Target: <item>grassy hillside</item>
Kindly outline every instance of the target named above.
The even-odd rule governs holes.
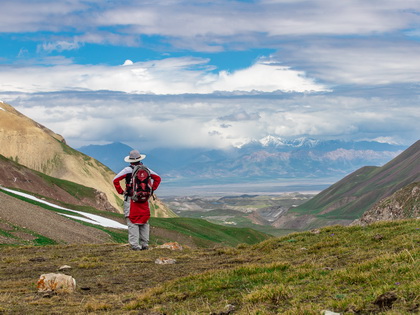
[[[86,205],[95,206],[96,208],[109,211],[113,208],[100,192],[93,188],[84,186],[67,180],[59,179],[31,169],[7,158],[0,154],[0,185],[13,189],[26,191],[34,195],[37,195],[52,201],[57,202],[69,203],[79,205]]]
[[[381,167],[364,167],[354,172],[298,207],[290,209],[289,213],[292,215],[309,215],[317,219],[325,224],[334,220],[347,220],[351,221],[361,217],[362,214],[374,205],[378,201],[391,195],[399,189],[412,183],[420,180],[420,141],[418,141],[387,164]]]
[[[419,220],[411,220],[380,223],[364,227],[326,227],[316,231],[296,233],[284,237],[270,239],[254,245],[240,245],[236,248],[222,247],[207,249],[185,249],[181,252],[162,249],[134,252],[119,244],[0,247],[0,276],[2,280],[0,291],[0,312],[12,314],[179,314],[321,314],[322,309],[347,314],[411,314],[419,312],[420,298],[420,254],[419,245],[420,239]],[[76,293],[64,295],[38,294],[35,285],[41,273],[55,272],[64,263],[73,267],[65,272],[77,280]],[[161,257],[176,259],[176,263],[171,265],[157,265],[154,260]]]
[[[210,247],[218,245],[222,245],[235,246],[241,243],[254,244],[271,237],[269,235],[249,229],[244,229],[229,227],[224,227],[199,219],[177,218],[152,218],[150,222],[152,226],[151,239],[150,245],[156,245],[171,241],[176,241],[192,247]],[[57,244],[57,240],[51,237],[47,238],[43,233],[44,226],[37,230],[31,230],[26,227],[31,225],[27,220],[23,227],[12,222],[5,216],[0,217],[0,246],[5,244],[26,245],[34,245]],[[26,208],[24,203],[29,203],[38,207],[57,213],[64,213],[78,216],[78,214],[50,206],[43,203],[19,196],[0,190],[0,201],[3,203],[2,207],[7,207],[6,202],[1,196],[4,194],[15,197],[21,202],[21,206],[13,209]],[[61,203],[60,205],[69,209],[92,213],[107,218],[115,220],[121,223],[125,224],[125,220],[122,214],[98,210],[91,207],[77,206]],[[127,243],[127,231],[111,228],[107,228],[87,223],[76,219],[76,221],[83,225],[99,229],[104,232],[108,233],[113,241],[119,243]],[[54,226],[54,216],[50,216],[47,226]],[[33,210],[33,217],[28,217],[29,222],[36,220],[37,213]],[[28,238],[28,234],[33,236]]]
[[[213,246],[216,244],[227,246],[235,246],[241,243],[252,244],[260,242],[269,238],[268,235],[249,228],[233,228],[214,224],[202,219],[184,218],[170,218],[166,219],[156,218],[151,218],[150,222],[152,226],[166,229],[176,231],[196,240],[196,244],[200,247],[208,247]]]

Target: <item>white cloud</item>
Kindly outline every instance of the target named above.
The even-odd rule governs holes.
[[[123,66],[63,65],[47,67],[0,67],[0,83],[7,91],[34,92],[47,92],[65,90],[111,90],[132,93],[174,94],[193,93],[211,93],[215,91],[256,91],[270,92],[278,90],[285,91],[320,91],[326,89],[321,85],[317,84],[311,79],[305,77],[303,73],[273,64],[259,62],[247,69],[231,73],[223,72],[216,74],[212,73],[213,68],[207,65],[207,59],[193,58],[170,58],[159,60],[143,62],[125,62]],[[44,80],[37,80],[41,75]]]
[[[82,26],[83,19],[77,18],[77,13],[87,10],[88,6],[77,0],[69,1],[39,0],[41,1],[23,0],[16,0],[14,1],[4,1],[0,2],[0,28],[2,32],[33,32],[42,30],[55,31],[59,31],[65,29],[69,24],[73,24],[77,27],[78,23]]]
[[[234,121],[242,121],[257,120],[261,117],[260,116],[258,113],[248,113],[248,112],[244,110],[241,110],[232,114],[221,117],[219,119],[223,121],[223,120]]]
[[[417,16],[411,12],[420,8],[420,4],[416,1],[404,1],[397,4],[393,1],[381,1],[379,5],[376,1],[319,1],[260,1],[252,3],[216,1],[198,5],[194,2],[183,1],[170,3],[159,1],[138,5],[132,4],[128,6],[117,8],[105,8],[103,13],[94,21],[99,25],[119,25],[132,26],[128,31],[150,35],[157,34],[174,37],[181,37],[210,38],[214,36],[230,37],[243,33],[255,33],[276,36],[334,34],[369,34],[407,28],[412,24],[419,21]]]
[[[102,92],[82,92],[23,94],[16,95],[1,93],[0,97],[15,106],[19,111],[65,137],[70,145],[77,147],[88,144],[119,141],[148,150],[155,147],[197,147],[220,148],[232,145],[239,146],[251,139],[260,139],[268,135],[289,138],[307,136],[319,139],[384,139],[398,143],[410,144],[418,139],[420,112],[416,95],[402,99],[388,96],[380,97],[362,96],[356,97],[340,96],[333,93],[328,95],[272,95],[248,97],[182,95],[178,96],[136,95],[104,91]]]
[[[372,139],[377,142],[383,143],[394,144],[398,144],[398,142],[392,137],[379,137]]]
[[[420,3],[415,0],[396,1],[392,0],[372,1],[351,0],[347,1],[326,0],[304,1],[258,1],[249,3],[238,1],[213,1],[209,2],[185,1],[146,1],[141,2],[131,1],[112,2],[108,1],[60,1],[42,0],[35,2],[28,0],[16,0],[12,2],[1,2],[0,7],[0,29],[4,32],[24,32],[47,31],[55,33],[73,31],[77,32],[76,40],[94,43],[125,43],[129,45],[139,45],[137,37],[143,35],[165,37],[165,42],[169,41],[181,48],[192,48],[192,43],[196,42],[195,48],[207,51],[221,49],[242,40],[242,44],[260,42],[264,46],[272,44],[274,38],[278,40],[293,36],[374,35],[419,28],[420,18],[416,13],[420,11]]]
[[[307,69],[307,74],[315,77],[326,82],[333,82],[337,84],[378,85],[397,83],[415,83],[420,82],[420,43],[415,41],[404,41],[400,39],[391,40],[379,39],[362,39],[311,40],[306,43],[304,48],[293,45],[285,45],[281,51],[274,57],[299,68]]]
[[[260,62],[246,69],[237,71],[231,74],[226,72],[219,72],[219,79],[213,84],[214,90],[229,91],[251,91],[255,90],[258,91],[271,92],[279,90],[288,92],[295,91],[301,92],[308,91],[327,91],[326,87],[316,83],[313,79],[308,79],[303,72],[290,69],[289,67],[281,66],[274,63]]]

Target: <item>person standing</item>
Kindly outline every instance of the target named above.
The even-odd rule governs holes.
[[[150,217],[150,210],[149,201],[141,202],[135,202],[133,199],[132,178],[133,170],[140,165],[144,166],[141,161],[147,156],[141,153],[137,150],[132,150],[127,157],[123,158],[125,162],[130,163],[130,165],[121,170],[113,179],[113,183],[118,193],[124,195],[124,213],[128,228],[128,240],[132,250],[147,250],[148,248],[150,228],[148,221]],[[146,168],[149,174],[151,194],[157,189],[161,181],[161,177],[150,169]],[[125,180],[125,190],[121,187],[120,181]]]

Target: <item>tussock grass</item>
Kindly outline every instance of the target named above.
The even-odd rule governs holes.
[[[327,309],[343,313],[372,313],[407,314],[419,311],[420,297],[419,232],[419,222],[414,220],[397,222],[376,224],[369,227],[326,227],[318,235],[307,232],[270,240],[242,249],[241,255],[253,260],[258,256],[259,262],[220,271],[214,271],[169,282],[142,295],[128,306],[129,309],[151,309],[159,313],[178,314],[205,314],[207,310],[200,306],[205,299],[213,312],[222,312],[226,304],[237,305],[237,314],[319,314],[321,310]],[[389,293],[398,298],[394,301],[390,300],[383,305],[375,300],[381,295]]]
[[[0,248],[0,275],[4,280],[0,289],[0,310],[5,313],[18,314],[47,314],[51,313],[76,314],[255,314],[320,314],[323,309],[346,314],[411,314],[419,312],[420,298],[420,267],[419,263],[420,221],[412,220],[379,223],[365,227],[349,227],[335,226],[322,228],[318,231],[297,233],[278,238],[273,238],[254,245],[241,244],[235,247],[220,247],[208,249],[186,249],[180,252],[160,249],[138,252],[130,251],[125,247],[118,244],[71,246],[62,245],[38,247]],[[49,271],[64,263],[72,265],[70,273],[78,282],[76,294],[63,296],[59,295],[46,298],[37,294],[34,287],[38,273]],[[155,259],[162,256],[176,259],[177,263],[173,265],[155,265]],[[37,261],[32,258],[43,257],[44,261]]]

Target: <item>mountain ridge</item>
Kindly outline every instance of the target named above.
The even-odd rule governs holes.
[[[420,181],[420,139],[399,155],[381,167],[377,167],[365,166],[348,175],[303,204],[291,209],[284,215],[279,218],[274,226],[285,228],[295,224],[299,225],[300,228],[307,229],[316,226],[335,224],[334,222],[341,220],[341,224],[350,225],[354,220],[359,218],[376,203],[388,197],[400,189],[412,183]]]
[[[256,180],[276,180],[280,181],[284,178],[340,178],[344,175],[348,174],[365,165],[381,166],[402,152],[407,147],[376,142],[360,141],[319,140],[302,138],[293,140],[287,140],[270,136],[262,139],[252,141],[239,148],[219,149],[187,148],[156,148],[144,153],[148,155],[146,164],[168,180],[165,181],[173,185],[203,185],[223,183],[227,182],[234,183],[248,182]],[[121,167],[121,160],[115,158],[115,154],[112,149],[117,146],[123,146],[127,149],[131,147],[120,143],[112,143],[107,145],[92,145],[79,148],[80,151],[90,155],[107,165],[117,173]]]

